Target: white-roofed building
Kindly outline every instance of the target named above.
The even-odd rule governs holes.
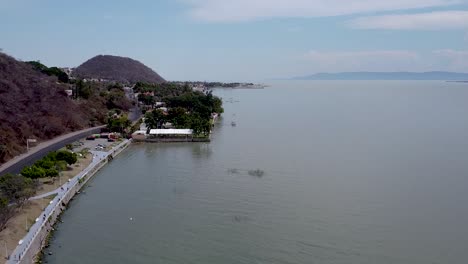
[[[151,129],[149,134],[152,135],[192,135],[193,131],[190,129]]]
[[[190,129],[151,129],[148,135],[147,136],[147,141],[166,142],[185,142],[192,141],[193,137],[193,131]]]

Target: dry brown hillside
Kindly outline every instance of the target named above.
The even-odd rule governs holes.
[[[97,123],[103,123],[106,114],[104,102],[90,105],[90,102],[78,102],[68,98],[64,90],[68,88],[67,84],[58,84],[56,77],[48,76],[33,69],[31,65],[16,60],[8,55],[0,53],[0,164],[24,151],[26,147],[25,140],[30,137],[42,140],[50,139],[58,135],[88,127],[91,119]]]

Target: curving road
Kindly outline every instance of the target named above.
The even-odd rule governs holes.
[[[99,126],[95,127],[86,129],[63,135],[48,141],[43,142],[39,144],[35,147],[30,149],[28,153],[24,153],[12,159],[5,163],[0,166],[0,175],[11,173],[19,173],[21,169],[32,164],[36,161],[48,154],[49,152],[57,150],[68,144],[83,138],[87,136],[95,133],[99,133],[101,129],[106,126]]]

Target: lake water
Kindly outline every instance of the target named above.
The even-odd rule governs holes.
[[[49,249],[54,255],[45,257],[48,263],[110,263],[192,263],[207,264],[254,263],[297,264],[301,263],[366,264],[467,263],[468,256],[468,84],[440,82],[354,81],[276,82],[264,90],[219,90],[215,92],[225,99],[225,115],[215,128],[212,143],[182,144],[134,144],[96,175],[84,193],[76,197],[64,215]],[[249,175],[249,170],[264,170],[264,176]]]

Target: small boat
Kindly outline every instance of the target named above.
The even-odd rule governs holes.
[[[231,126],[235,127],[236,125],[236,124],[233,120],[231,123]]]

